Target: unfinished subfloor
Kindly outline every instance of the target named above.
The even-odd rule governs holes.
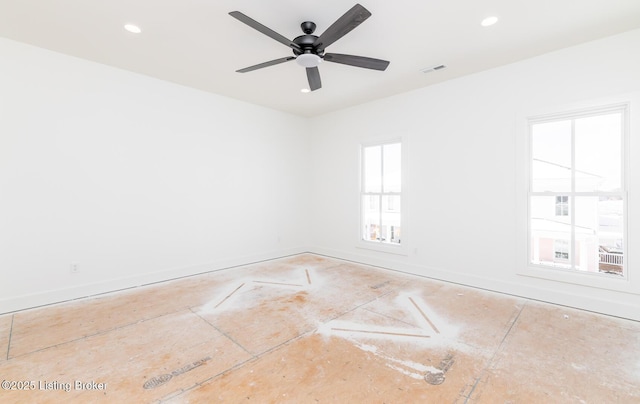
[[[640,323],[483,291],[318,256],[305,254],[46,307],[0,316],[0,403],[100,403],[203,403],[220,402],[243,403],[640,403]]]

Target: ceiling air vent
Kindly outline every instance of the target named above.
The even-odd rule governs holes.
[[[425,73],[429,73],[434,72],[440,70],[442,70],[446,68],[446,65],[444,65],[440,64],[442,65],[437,65],[422,69],[421,68],[421,72]]]

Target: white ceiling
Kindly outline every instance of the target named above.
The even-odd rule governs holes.
[[[293,61],[242,74],[234,70],[293,54],[289,48],[230,17],[227,13],[236,9],[290,39],[302,34],[299,24],[309,19],[317,24],[316,35],[320,35],[327,27],[354,5],[356,1],[314,0],[0,0],[0,36],[165,80],[303,116],[313,116],[506,64],[547,52],[640,27],[640,0],[394,0],[360,0],[373,15],[354,30],[327,48],[327,52],[353,54],[392,61],[387,70],[382,72],[325,62],[320,65],[323,88],[306,95],[299,90],[308,86],[305,71]],[[480,26],[480,21],[491,14],[501,19],[496,25],[486,28]],[[132,34],[122,29],[125,23],[135,23],[143,29],[141,34]],[[448,69],[426,74],[420,69],[439,64],[446,64]]]

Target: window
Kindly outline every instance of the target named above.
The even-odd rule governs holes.
[[[624,264],[626,213],[625,164],[624,157],[626,104],[609,107],[580,111],[569,114],[538,117],[529,120],[529,143],[530,147],[528,207],[529,245],[529,262],[534,265],[585,272],[602,273],[624,276]]]
[[[362,173],[360,197],[361,201],[361,240],[369,243],[400,246],[402,238],[401,205],[402,199],[402,146],[400,141],[389,142],[365,146],[361,147]]]
[[[568,196],[556,196],[556,201],[555,205],[556,207],[556,211],[555,215],[558,216],[568,216]]]
[[[566,240],[554,240],[554,253],[556,260],[568,261],[569,257],[569,242]]]

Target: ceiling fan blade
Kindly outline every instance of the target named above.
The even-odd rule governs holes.
[[[296,58],[292,56],[290,57],[286,57],[269,61],[248,67],[238,70],[235,72],[244,73],[270,66],[286,62],[294,59]]]
[[[371,16],[371,13],[365,8],[359,4],[358,3],[337,20],[319,36],[313,44],[317,49],[320,52],[355,28]]]
[[[307,76],[311,92],[312,91],[313,91],[321,88],[321,81],[318,67],[312,67],[310,68],[306,68]]]
[[[302,49],[298,45],[285,37],[238,11],[233,11],[228,14],[249,26],[279,42],[287,46],[297,50]]]
[[[325,61],[344,64],[353,66],[358,67],[376,70],[383,71],[387,68],[390,62],[383,60],[366,57],[351,55],[331,53],[326,53],[323,58]]]

